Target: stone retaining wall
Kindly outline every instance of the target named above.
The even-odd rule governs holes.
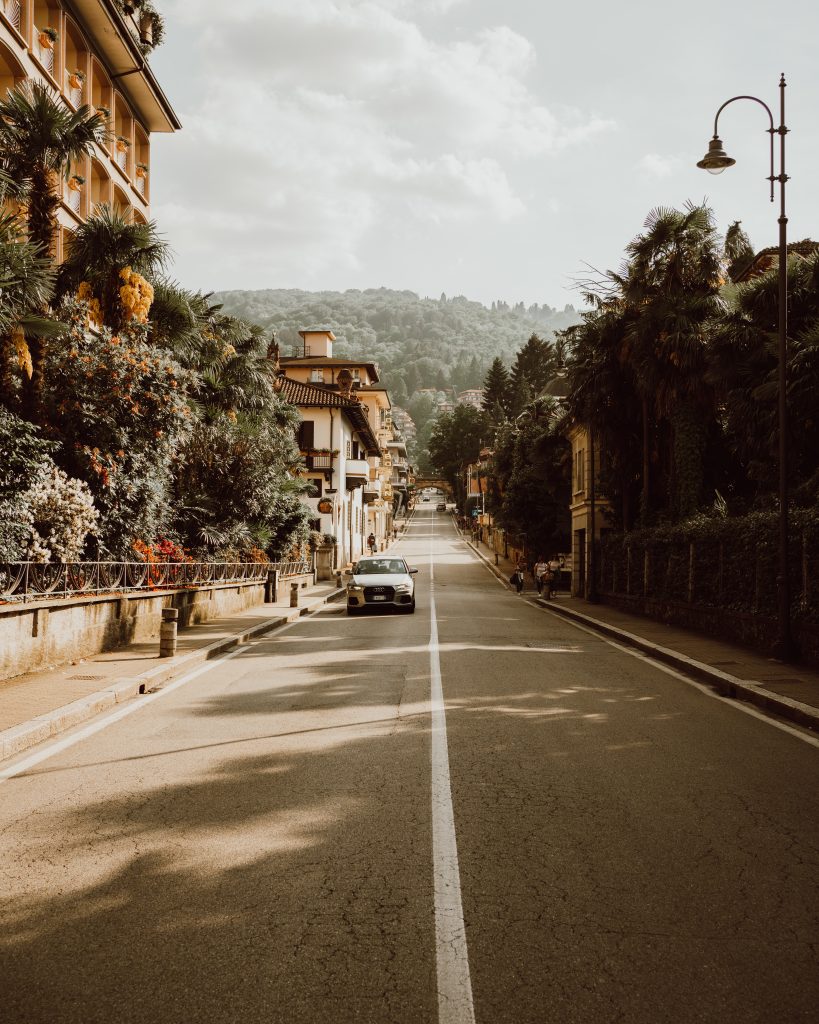
[[[194,588],[72,598],[0,606],[0,679],[69,663],[80,658],[87,658],[129,643],[158,639],[162,608],[178,608],[180,628],[218,617],[228,616],[264,604],[265,584],[259,580]],[[283,579],[284,585],[296,580],[305,585],[311,576]]]

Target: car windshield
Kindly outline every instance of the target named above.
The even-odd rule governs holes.
[[[356,570],[357,574],[385,574],[406,573],[406,567],[403,559],[375,558],[361,560],[357,565]]]

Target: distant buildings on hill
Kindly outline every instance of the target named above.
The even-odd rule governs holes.
[[[422,388],[415,391],[412,397],[427,396],[435,403],[435,410],[437,414],[452,412],[457,405],[466,405],[478,409],[482,408],[483,388],[475,388],[457,392],[453,389],[444,390],[432,388]]]

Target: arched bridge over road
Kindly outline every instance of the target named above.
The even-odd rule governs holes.
[[[437,488],[443,491],[448,497],[452,498],[452,489],[449,483],[444,478],[426,477],[421,477],[415,476],[415,489],[416,493],[426,488]]]

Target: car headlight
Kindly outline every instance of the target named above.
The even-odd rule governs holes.
[[[358,584],[350,583],[347,588],[348,592],[359,593],[363,593],[364,587]]]
[[[411,588],[411,584],[405,583],[407,584],[400,584],[396,585],[395,590],[398,593],[406,593],[410,592]]]

